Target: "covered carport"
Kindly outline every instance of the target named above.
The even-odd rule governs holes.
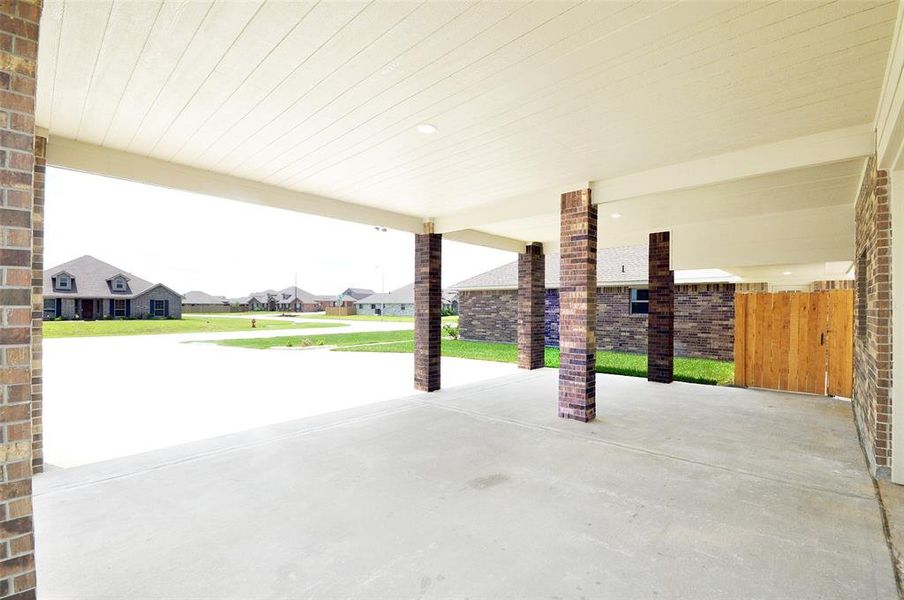
[[[188,564],[200,553],[203,573],[242,578],[214,595],[388,595],[530,595],[538,589],[570,595],[648,596],[655,592],[692,593],[664,574],[749,569],[732,587],[718,576],[699,581],[707,595],[827,596],[835,577],[879,597],[894,593],[869,476],[858,462],[854,420],[829,401],[740,390],[701,391],[671,382],[674,269],[719,268],[783,284],[838,263],[854,263],[858,284],[853,407],[870,470],[877,476],[904,482],[904,459],[896,461],[894,373],[904,355],[892,333],[904,292],[892,269],[904,254],[890,233],[903,216],[893,202],[904,166],[902,6],[897,2],[587,3],[30,2],[21,0],[0,5],[2,199],[2,347],[4,555],[0,597],[35,597],[31,471],[41,472],[41,284],[44,169],[48,165],[402,230],[414,234],[416,262],[415,387],[423,393],[440,390],[441,240],[451,239],[519,252],[519,365],[530,371],[542,365],[542,253],[556,249],[561,257],[561,369],[522,374],[483,388],[414,396],[383,422],[382,443],[400,430],[399,445],[371,445],[372,430],[302,422],[263,455],[249,451],[229,489],[249,497],[195,530],[184,503],[169,503],[170,491],[199,475],[151,480],[193,463],[219,474],[230,465],[215,449],[112,468],[121,475],[54,474],[44,490],[49,516],[60,505],[96,502],[114,487],[142,481],[176,521],[124,530],[130,537],[89,554],[101,563],[142,536],[186,534],[154,560]],[[597,377],[594,372],[595,253],[599,246],[650,242],[650,383]],[[404,489],[403,504],[377,504],[386,514],[416,506],[420,528],[379,530],[368,520],[320,519],[333,528],[275,512],[302,496],[297,483],[325,484],[313,505],[354,506],[342,489],[379,500]],[[259,547],[245,529],[227,555],[192,544],[236,521],[249,519],[251,508],[280,518],[272,534],[297,531],[310,547],[267,538]],[[525,546],[514,524],[542,505],[536,537],[555,552],[526,557],[524,569],[511,568],[511,554],[482,550]],[[377,451],[370,458],[346,449],[321,472],[298,456],[309,442],[328,452],[342,431]],[[795,459],[744,466],[751,443]],[[643,566],[599,571],[590,549]],[[393,548],[385,560],[349,570],[340,567],[378,548]],[[279,558],[283,549],[305,558],[320,548],[331,545],[321,561],[294,565]],[[480,511],[509,526],[481,538]],[[458,572],[447,569],[467,553],[491,559]],[[414,462],[388,480],[373,476],[411,455]],[[630,525],[648,505],[661,512],[640,531]],[[289,485],[271,496],[261,491],[260,474]],[[715,511],[738,498],[749,521]],[[99,520],[70,531],[65,540],[99,533]],[[136,589],[102,587],[84,592],[121,598]],[[674,517],[705,496],[713,510]],[[639,579],[659,567],[662,583],[647,589]],[[654,457],[654,464],[632,465],[626,455]],[[140,487],[113,494],[126,506]],[[675,541],[688,535],[700,559]],[[829,561],[800,551],[828,548]],[[819,498],[830,514],[803,508]],[[288,469],[267,470],[274,456]],[[509,442],[493,450],[494,434]],[[47,516],[48,528],[68,521]],[[746,428],[731,420],[746,413]]]

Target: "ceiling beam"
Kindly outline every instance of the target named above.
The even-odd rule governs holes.
[[[877,111],[875,127],[877,134],[877,149],[878,165],[880,169],[895,169],[904,168],[904,1],[898,5],[897,22],[887,65],[885,77]]]
[[[444,234],[444,239],[455,241],[502,250],[521,253],[525,251],[525,248],[528,242],[523,241],[470,229],[464,229]]]
[[[594,203],[601,204],[661,193],[697,188],[775,173],[834,163],[874,155],[876,145],[876,135],[871,125],[861,125],[782,141],[609,179],[580,183],[511,197],[435,219],[436,232],[444,233],[525,218],[547,215],[558,215],[560,195],[565,192],[590,186]]]
[[[871,126],[857,126],[782,141],[605,180],[592,183],[592,198],[595,203],[605,203],[652,194],[699,187],[773,173],[827,164],[872,155],[875,151],[875,135]]]
[[[51,136],[47,145],[47,163],[52,166],[147,184],[310,214],[314,215],[415,233],[423,231],[423,218],[416,217],[261,183],[241,178],[177,164],[69,139]]]

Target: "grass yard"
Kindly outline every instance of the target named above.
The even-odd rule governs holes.
[[[674,377],[676,381],[714,385],[727,385],[732,383],[734,378],[734,362],[705,359],[675,357],[674,362]],[[443,339],[442,344],[442,356],[513,363],[517,362],[517,346],[510,344]],[[596,351],[596,372],[639,377],[647,377],[647,356],[643,355],[606,351]],[[384,352],[413,353],[414,342],[407,340],[388,344],[340,348],[339,351],[360,352]],[[545,348],[545,367],[559,368],[559,348]]]
[[[217,340],[209,342],[224,346],[257,349],[267,349],[275,347],[288,347],[321,346],[325,345],[342,347],[349,346],[359,346],[363,348],[368,344],[379,344],[409,340],[413,339],[413,331],[375,331],[377,332],[341,333],[325,335],[287,336],[260,338]]]
[[[399,316],[356,315],[338,316],[333,316],[322,314],[301,314],[297,316],[302,318],[358,321],[406,322],[411,323],[415,322],[413,317]],[[442,316],[442,324],[458,324],[458,315]]]
[[[43,323],[43,333],[45,338],[57,338],[164,334],[251,331],[251,318],[245,319],[183,315],[182,320],[109,320],[87,321],[48,321]],[[284,320],[270,320],[257,318],[256,330],[306,329],[317,328],[344,327],[344,324],[332,323],[295,323]]]
[[[357,352],[413,353],[413,331],[386,331],[377,332],[327,335],[274,337],[270,338],[224,340],[213,342],[227,346],[263,349],[279,346],[326,345],[337,346],[336,351]],[[676,357],[674,363],[674,376],[677,381],[715,385],[726,385],[732,383],[734,375],[734,363],[727,361]],[[442,344],[442,356],[512,363],[517,362],[517,346],[510,344],[443,339]],[[647,377],[647,356],[618,352],[598,351],[596,357],[596,372],[641,377]],[[559,348],[546,348],[545,361],[547,367],[559,368]]]

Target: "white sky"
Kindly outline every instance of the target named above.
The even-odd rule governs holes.
[[[45,269],[87,254],[155,283],[162,283],[181,293],[197,289],[211,294],[235,297],[270,288],[279,289],[293,285],[296,274],[298,286],[315,294],[335,294],[350,286],[389,291],[414,281],[414,239],[411,233],[394,231],[376,232],[373,226],[355,224],[293,212],[52,168],[47,172],[45,220]],[[443,242],[443,287],[516,259],[517,254],[448,241]]]

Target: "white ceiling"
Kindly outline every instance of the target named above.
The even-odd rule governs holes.
[[[902,8],[897,1],[633,2],[282,1],[186,2],[45,0],[39,51],[37,125],[48,132],[50,164],[416,232],[428,218],[449,238],[516,250],[527,240],[557,245],[559,193],[589,184],[600,209],[600,246],[642,243],[650,231],[672,230],[674,269],[723,269],[742,277],[784,281],[840,277],[854,254],[853,205],[867,155],[875,152],[877,108],[892,101],[879,98],[897,63],[889,59],[892,36]],[[438,127],[431,136],[416,131],[425,122]]]
[[[442,216],[566,182],[608,178],[760,144],[870,122],[874,117],[896,14],[896,2],[483,2],[126,2],[46,0],[39,57],[37,123],[54,135],[420,217]],[[425,121],[438,126],[437,133],[425,137],[414,128]]]

